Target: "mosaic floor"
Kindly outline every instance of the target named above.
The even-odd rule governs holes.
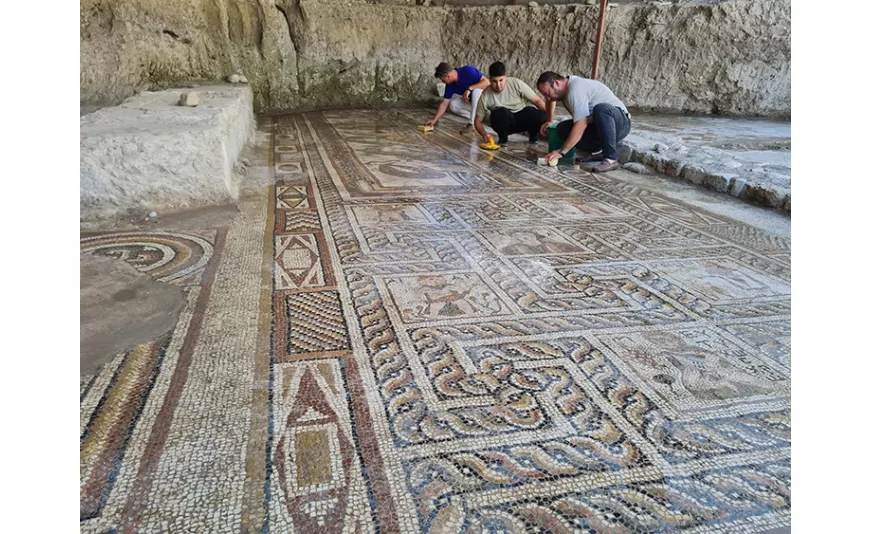
[[[598,177],[576,169],[535,167],[534,160],[547,147],[514,143],[496,155],[477,150],[477,142],[446,127],[425,135],[415,130],[430,111],[318,112],[263,120],[257,139],[260,174],[253,173],[245,185],[238,213],[226,227],[201,232],[153,230],[82,233],[82,254],[102,254],[128,263],[185,292],[187,303],[172,333],[120,355],[81,381],[81,532],[503,533],[782,532],[790,521],[790,240],[634,185],[614,173]]]

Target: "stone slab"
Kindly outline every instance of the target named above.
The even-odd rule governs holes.
[[[238,199],[239,187],[232,171],[240,152],[253,131],[254,123],[252,90],[247,86],[214,85],[197,87],[201,102],[196,108],[177,105],[184,88],[145,93],[130,98],[117,106],[102,109],[80,117],[80,216],[82,221],[131,215],[142,216],[153,211],[161,213],[202,205],[227,203]]]

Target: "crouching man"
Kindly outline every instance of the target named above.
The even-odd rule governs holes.
[[[542,73],[537,82],[537,88],[547,101],[547,118],[541,129],[541,134],[545,133],[552,123],[556,102],[561,101],[573,119],[560,122],[557,126],[556,133],[563,142],[561,149],[550,152],[546,157],[547,161],[562,157],[575,146],[591,155],[577,160],[581,162],[601,161],[598,165],[589,170],[596,172],[606,172],[619,168],[616,151],[617,143],[627,136],[631,127],[631,116],[626,107],[607,86],[598,81],[574,76],[565,77],[550,71]]]
[[[439,106],[433,119],[426,122],[426,126],[435,126],[448,108],[454,113],[468,119],[468,124],[459,131],[464,135],[472,132],[477,107],[482,91],[488,87],[490,82],[474,65],[466,65],[455,69],[446,62],[442,62],[436,67],[435,76],[446,85],[443,101]]]
[[[489,117],[489,123],[498,136],[497,145],[507,145],[509,134],[527,132],[529,137],[529,143],[537,143],[542,125],[546,120],[546,107],[544,101],[524,82],[520,79],[506,76],[506,68],[503,62],[495,62],[489,66],[489,87],[483,91],[476,112],[474,127],[486,142],[489,138],[483,126],[484,117]]]

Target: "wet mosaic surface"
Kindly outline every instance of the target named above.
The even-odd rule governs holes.
[[[207,232],[115,232],[83,234],[82,253],[109,254],[184,289],[188,301],[172,334],[118,356],[81,384],[81,526],[83,532],[514,533],[769,532],[790,524],[790,241],[624,182],[617,175],[594,176],[576,169],[540,169],[533,164],[540,146],[484,154],[473,141],[445,128],[431,135],[415,130],[428,114],[412,111],[321,112],[268,119],[258,135],[261,173],[246,182],[239,213],[227,227]]]

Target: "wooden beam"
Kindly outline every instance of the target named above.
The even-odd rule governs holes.
[[[598,30],[594,54],[593,64],[592,68],[591,79],[597,79],[601,49],[601,45],[603,40],[605,16],[607,7],[607,0],[601,0]]]

